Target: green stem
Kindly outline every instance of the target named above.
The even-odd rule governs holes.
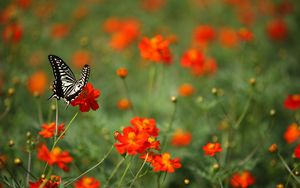
[[[250,106],[250,104],[252,99],[251,95],[247,102],[241,115],[234,126],[234,128],[236,128],[237,129],[240,125],[241,123],[244,119]]]
[[[129,188],[131,188],[134,183],[138,177],[143,168],[147,161],[149,154],[150,153],[147,153],[144,161],[140,169],[139,169],[137,173],[133,179],[132,183],[130,184]]]
[[[81,174],[77,177],[65,183],[64,186],[65,187],[69,186],[71,184],[86,174],[93,170],[97,167],[108,157],[112,150],[114,146],[113,144],[109,150],[99,162],[92,167],[87,170]]]
[[[31,171],[31,151],[28,151],[28,160],[27,171],[26,175],[27,173],[26,178],[26,183],[29,187],[29,179]]]
[[[166,147],[168,139],[167,138],[167,134],[172,128],[176,113],[177,107],[177,102],[172,103],[174,104],[174,108],[173,112],[171,116],[171,119],[166,129],[166,131],[163,137],[162,149],[163,151],[165,147]]]
[[[41,125],[44,121],[43,119],[42,108],[40,99],[37,99],[37,103],[38,113],[38,117]]]
[[[126,156],[122,158],[116,166],[111,174],[107,180],[105,186],[103,187],[108,187],[108,185],[111,180],[114,176],[119,168],[125,160],[127,156],[126,154]]]
[[[132,156],[131,158],[127,165],[123,174],[122,175],[120,180],[118,184],[118,188],[120,188],[122,184],[124,178],[127,173],[127,172],[129,169],[131,164],[131,160],[134,158]]]
[[[126,95],[131,104],[131,108],[130,108],[133,115],[136,114],[134,108],[133,102],[131,98],[129,89],[127,83],[125,79],[121,79],[123,80],[124,88],[125,86]]]
[[[76,112],[76,113],[70,121],[64,130],[54,142],[51,150],[52,151],[58,142],[64,135],[67,131],[72,123],[74,121],[78,114],[78,112]]]
[[[56,100],[55,99],[56,103],[56,110],[55,108],[56,112],[56,117],[55,122],[56,126],[55,129],[54,142],[57,140],[58,130],[58,101]]]
[[[277,153],[279,158],[284,166],[288,171],[293,178],[299,183],[300,183],[300,181],[294,174],[285,161],[282,157],[279,152]]]

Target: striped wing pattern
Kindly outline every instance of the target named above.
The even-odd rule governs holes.
[[[48,58],[52,68],[55,79],[53,82],[53,94],[49,99],[54,97],[58,99],[63,98],[66,102],[68,104],[78,96],[88,81],[90,70],[89,66],[85,65],[81,73],[81,78],[77,81],[74,74],[70,68],[62,59],[57,56],[53,55],[49,55]]]

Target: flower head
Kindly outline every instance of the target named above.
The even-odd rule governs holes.
[[[215,37],[216,36],[215,31],[213,27],[209,25],[199,25],[194,31],[194,38],[195,42],[201,46],[201,47],[205,47],[210,43],[213,41],[214,41]]]
[[[285,99],[284,103],[284,107],[287,109],[291,110],[295,110],[300,109],[300,94],[294,94],[292,95],[287,95],[289,96]]]
[[[186,84],[182,84],[178,89],[178,91],[179,95],[184,97],[191,96],[195,93],[195,89],[193,85],[188,83],[184,83]]]
[[[201,67],[203,66],[205,61],[205,57],[203,53],[199,50],[194,48],[187,50],[183,55],[181,59],[181,65],[184,67],[197,67],[195,66]]]
[[[131,101],[130,100],[126,98],[124,98],[120,99],[117,103],[117,107],[121,110],[127,110],[131,108],[132,106]]]
[[[251,185],[255,183],[255,179],[251,174],[249,171],[244,171],[242,172],[233,174],[230,180],[230,184],[235,188],[246,188]]]
[[[88,83],[87,84],[83,89],[79,96],[72,101],[71,104],[73,106],[79,105],[81,113],[82,112],[88,112],[91,108],[92,110],[96,110],[100,107],[99,106],[96,100],[100,95],[101,94],[100,90],[94,89],[92,84]]]
[[[202,147],[203,151],[204,149],[205,155],[208,155],[212,157],[213,156],[218,152],[221,152],[222,150],[222,149],[219,143],[209,143]]]
[[[235,30],[229,27],[223,27],[225,28],[221,28],[219,32],[219,40],[222,46],[224,47],[231,48],[236,47],[239,41],[238,38],[238,36]]]
[[[267,24],[266,29],[267,34],[271,40],[279,41],[283,40],[287,38],[288,32],[287,24],[281,19],[274,19],[276,20],[272,20]]]
[[[50,152],[45,144],[42,144],[38,149],[37,157],[39,160],[46,161],[49,165],[53,165],[56,164],[57,166],[65,171],[69,171],[68,170],[67,164],[71,163],[73,160],[73,158],[68,154],[70,153],[66,151],[62,151],[59,147],[56,147],[52,150]]]
[[[43,124],[42,126],[43,130],[40,131],[39,134],[40,135],[45,138],[50,138],[54,136],[56,130],[56,126],[54,122],[53,123],[47,124]],[[64,123],[63,123],[59,125],[58,128],[58,137],[64,130]]]
[[[77,188],[100,188],[100,183],[99,181],[92,177],[83,176],[81,179],[76,182],[74,187]]]
[[[152,161],[152,165],[154,169],[153,169],[156,173],[156,171],[160,171],[172,173],[176,170],[175,169],[182,167],[181,166],[180,159],[178,158],[171,159],[171,155],[168,153],[164,153],[160,155],[155,155]]]
[[[300,159],[300,144],[298,144],[294,151],[294,154],[296,158]]]
[[[156,62],[162,62],[166,64],[170,64],[172,59],[171,54],[169,47],[169,42],[168,40],[164,40],[162,36],[161,35],[157,35],[152,38],[148,39],[150,38],[145,37],[140,41],[139,46],[140,51],[141,55],[144,59],[149,60]]]
[[[115,146],[118,152],[121,154],[127,153],[131,155],[134,155],[138,153],[143,153],[147,147],[148,145],[147,146],[149,135],[149,134],[144,131],[139,131],[137,128],[133,127],[125,127],[122,132],[123,132],[123,134],[119,134],[116,136],[116,140],[120,143],[115,143]]]
[[[253,40],[254,38],[253,33],[247,29],[245,28],[241,28],[237,33],[240,40],[242,41],[249,42]]]
[[[156,123],[154,119],[150,119],[146,118],[134,117],[136,118],[131,119],[130,124],[131,122],[131,125],[141,131],[145,131],[147,133],[151,136],[156,137],[158,136],[159,129],[156,127]]]
[[[77,51],[73,54],[72,61],[76,68],[80,69],[81,68],[85,65],[88,64],[90,64],[92,59],[91,56],[90,52],[88,51],[81,50]]]
[[[116,73],[120,78],[124,78],[123,79],[127,77],[128,73],[128,70],[124,67],[120,67],[122,68],[117,69]]]
[[[69,35],[70,31],[70,26],[68,24],[58,23],[60,24],[56,24],[52,26],[51,32],[51,36],[55,39],[59,39],[64,38]]]
[[[171,140],[171,144],[175,146],[181,147],[184,146],[189,145],[192,139],[192,134],[190,132],[186,132],[180,129],[179,129],[175,131],[172,136]]]
[[[10,43],[10,42],[15,44],[19,42],[21,39],[23,34],[23,30],[22,26],[18,23],[13,23],[5,27],[3,31],[2,36],[4,42]]]
[[[43,94],[47,88],[48,84],[48,78],[47,74],[43,71],[37,71],[28,78],[27,83],[27,88],[30,93],[34,95],[37,94]]]
[[[297,141],[300,135],[300,130],[297,124],[295,123],[291,123],[293,124],[289,125],[284,134],[284,138],[286,142],[290,144],[296,141],[296,139]]]

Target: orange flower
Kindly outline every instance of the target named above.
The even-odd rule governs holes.
[[[120,134],[122,133],[116,135],[116,140],[120,143],[115,143],[115,146],[117,150],[120,154],[122,154],[126,153],[130,155],[134,155],[138,153],[143,153],[145,150],[147,146],[146,143],[148,143],[149,134],[148,134],[144,131],[139,131],[137,128],[133,127],[125,127],[123,130],[123,134]]]
[[[43,183],[44,185],[43,187],[48,188],[58,188],[61,182],[61,180],[60,176],[51,175],[49,179],[47,180],[44,178],[42,178],[36,182],[29,182],[29,188],[40,188]],[[46,180],[47,182],[44,184],[44,183]]]
[[[287,143],[290,144],[294,142],[299,138],[300,134],[300,129],[299,129],[297,124],[295,123],[291,123],[293,124],[289,125],[284,134],[284,138]]]
[[[201,46],[201,47],[205,47],[215,39],[215,31],[213,27],[209,25],[199,25],[194,31],[194,36],[195,42]]]
[[[296,158],[300,159],[300,144],[298,144],[294,151],[294,154]]]
[[[192,139],[192,134],[189,132],[181,131],[183,130],[179,129],[175,131],[172,136],[171,140],[171,144],[175,146],[182,147],[180,146],[185,146],[189,145]]]
[[[178,88],[178,92],[180,96],[185,96],[183,97],[192,96],[195,92],[195,87],[194,89],[193,85],[186,83],[184,84],[183,84]]]
[[[42,71],[37,71],[28,78],[27,83],[27,88],[30,93],[34,95],[37,94],[43,94],[48,87],[48,77],[46,73]]]
[[[45,138],[50,138],[54,136],[56,130],[56,126],[54,122],[53,123],[47,124],[43,124],[42,126],[43,130],[39,132],[39,136],[40,135]],[[58,136],[60,136],[60,135],[64,130],[64,123],[63,123],[59,125],[58,128]]]
[[[122,98],[124,99],[120,99],[117,104],[117,107],[121,110],[126,110],[130,109],[132,105],[131,104],[130,100],[126,99],[128,98]]]
[[[283,40],[287,38],[288,32],[287,24],[281,19],[274,19],[267,23],[266,32],[270,39],[277,41]]]
[[[166,2],[166,0],[142,0],[142,6],[145,10],[152,11],[156,11],[160,9],[162,7],[163,7]]]
[[[32,0],[18,0],[16,1],[18,5],[19,6],[24,9],[26,9],[30,7],[32,3]]]
[[[135,40],[136,40],[140,33],[140,22],[134,19],[130,19],[120,20],[116,18],[109,18],[104,24],[104,30],[107,32],[112,34],[112,37],[110,42],[110,46],[114,49],[118,50],[122,50],[128,46]]]
[[[251,185],[255,183],[255,179],[251,174],[249,171],[244,171],[242,172],[233,174],[230,180],[230,184],[235,188],[246,188]]]
[[[15,4],[11,4],[9,5],[5,8],[1,10],[0,11],[0,23],[7,23],[14,18],[17,13],[18,9],[16,5]]]
[[[253,40],[254,38],[253,33],[247,29],[246,28],[242,28],[238,31],[238,35],[241,41],[249,42]]]
[[[154,119],[150,119],[146,118],[134,117],[136,118],[131,119],[130,123],[136,128],[140,131],[144,131],[150,135],[151,136],[157,137],[158,135],[159,130],[156,126],[156,123]]]
[[[12,43],[17,44],[21,39],[23,34],[23,30],[22,26],[18,23],[14,23],[10,24],[5,27],[4,28],[2,34],[3,41],[7,43]]]
[[[195,76],[210,75],[215,74],[217,70],[217,64],[215,59],[213,58],[207,58],[204,63],[203,66],[194,66],[192,70],[192,71]]]
[[[121,78],[126,78],[128,74],[128,70],[124,67],[120,67],[122,68],[117,69],[116,74]]]
[[[99,181],[92,177],[83,176],[82,178],[75,183],[75,188],[100,188],[100,183]]]
[[[76,68],[81,69],[84,65],[92,63],[91,62],[91,55],[89,51],[79,50],[74,53],[72,57],[72,61]]]
[[[168,40],[164,40],[162,36],[160,35],[156,35],[155,37],[148,39],[150,38],[145,37],[140,41],[139,45],[140,53],[143,58],[147,60],[150,60],[156,62],[162,62],[166,64],[170,64],[171,62],[171,55],[169,47],[169,42]]]
[[[300,107],[300,94],[295,94],[291,95],[287,95],[289,96],[285,99],[284,103],[284,107],[290,110],[298,110]]]
[[[199,50],[194,48],[187,50],[183,55],[181,59],[181,65],[184,67],[196,67],[194,66],[202,67],[204,65],[205,57],[203,53]]]
[[[164,153],[160,155],[155,155],[153,160],[152,161],[152,166],[155,168],[153,169],[155,172],[159,171],[172,173],[176,171],[174,170],[181,167],[180,159],[178,158],[171,159],[171,155],[168,153]]]
[[[46,161],[49,165],[53,165],[56,164],[57,166],[65,171],[69,171],[68,170],[67,164],[72,162],[73,160],[73,158],[68,154],[70,153],[66,151],[62,151],[59,147],[56,147],[50,151],[48,149],[46,145],[44,144],[42,144],[38,149],[37,157],[39,160]]]
[[[70,26],[66,24],[56,24],[52,26],[51,32],[51,36],[56,39],[60,39],[65,37],[69,34],[70,30]]]
[[[203,151],[204,149],[205,155],[214,156],[217,152],[221,152],[222,150],[222,149],[219,143],[209,143],[202,147]]]
[[[228,27],[223,27],[225,28],[221,28],[219,32],[219,40],[220,44],[224,47],[232,48],[237,46],[238,42],[238,37],[236,33],[233,29]]]

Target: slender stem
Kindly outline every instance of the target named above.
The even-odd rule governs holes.
[[[177,108],[177,104],[176,102],[172,103],[174,104],[174,108],[172,113],[170,121],[166,129],[166,131],[163,137],[162,150],[166,147],[167,141],[167,134],[171,129],[174,121]]]
[[[114,146],[113,144],[109,150],[99,162],[92,167],[87,170],[81,174],[77,177],[65,183],[64,186],[65,187],[69,186],[71,184],[86,174],[93,170],[97,167],[108,157],[112,150]]]
[[[43,123],[43,119],[42,108],[40,99],[37,99],[37,103],[38,113],[38,117],[41,125]]]
[[[107,180],[105,186],[103,187],[108,187],[108,185],[110,181],[116,173],[119,168],[125,160],[127,156],[126,154],[126,156],[122,158],[116,166],[111,174]]]
[[[160,172],[157,177],[157,188],[160,188],[160,182],[161,172]]]
[[[136,114],[134,108],[133,102],[131,98],[129,89],[127,83],[125,79],[122,79],[125,89],[127,97],[131,104],[131,108],[130,108],[133,115]]]
[[[4,161],[0,158],[0,164],[2,164],[5,168],[11,177],[15,182],[17,186],[17,187],[21,188],[21,187],[18,181],[13,173],[13,171],[12,173],[6,165]]]
[[[127,172],[129,169],[131,164],[131,160],[134,158],[132,156],[126,167],[123,174],[122,175],[120,180],[118,184],[118,188],[120,188],[122,184],[124,178],[127,173]]]
[[[140,169],[139,169],[137,173],[133,179],[132,183],[130,184],[129,188],[131,188],[134,183],[138,177],[143,168],[147,161],[149,154],[150,153],[147,153],[144,161]]]
[[[219,178],[218,180],[220,187],[221,188],[223,188],[223,185],[221,180]]]
[[[29,180],[31,169],[31,151],[28,151],[28,160],[27,171],[26,175],[27,173],[26,178],[26,183],[29,187]]]
[[[288,171],[293,178],[299,183],[300,183],[300,181],[294,174],[285,161],[282,157],[279,152],[277,152],[278,156],[282,163]]]
[[[64,130],[54,142],[51,150],[53,150],[56,145],[61,138],[62,138],[69,128],[73,121],[74,121],[78,114],[78,112],[76,112],[76,113],[70,121]]]
[[[54,142],[56,142],[58,133],[58,102],[59,101],[55,100],[56,106],[56,117],[55,122],[56,126],[55,129]]]
[[[238,128],[246,115],[247,112],[250,106],[250,104],[252,99],[251,95],[247,102],[241,115],[237,121],[234,126],[234,128]]]

